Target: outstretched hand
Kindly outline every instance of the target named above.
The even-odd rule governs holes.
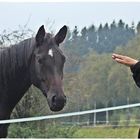
[[[134,65],[139,61],[130,57],[117,54],[112,54],[112,58],[117,62],[130,67],[130,66]]]

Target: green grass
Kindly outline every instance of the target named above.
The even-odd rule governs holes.
[[[108,126],[108,127],[103,126],[99,127],[85,126],[82,127],[78,126],[72,126],[54,125],[47,125],[47,128],[45,129],[36,129],[34,125],[22,125],[24,126],[14,124],[10,126],[8,138],[133,138],[131,139],[137,138],[139,128],[137,127],[123,127],[113,128]]]
[[[77,131],[75,132],[73,137],[76,138],[137,138],[139,128],[137,127],[120,128],[107,128],[109,127],[104,128],[100,128],[96,127],[98,128],[81,128]]]

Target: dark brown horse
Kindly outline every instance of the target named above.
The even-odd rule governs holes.
[[[58,111],[62,110],[65,105],[66,101],[66,97],[64,94],[62,86],[63,72],[63,68],[65,61],[65,57],[62,52],[59,48],[59,44],[63,42],[66,36],[67,31],[67,27],[63,26],[58,33],[54,37],[50,34],[45,32],[44,26],[41,26],[38,31],[35,38],[30,38],[8,48],[1,50],[0,55],[0,120],[9,119],[12,111],[15,106],[23,96],[32,84],[39,88],[46,97],[50,108],[53,111]],[[0,124],[0,138],[3,138],[7,136],[7,131],[9,124]]]

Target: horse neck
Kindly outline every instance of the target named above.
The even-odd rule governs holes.
[[[1,52],[0,57],[0,68],[1,66],[0,72],[0,101],[5,99],[9,105],[10,106],[13,108],[17,103],[23,96],[30,86],[31,85],[30,78],[30,69],[29,71],[30,65],[30,61],[33,49],[32,40],[30,39],[26,40],[24,40],[24,41],[18,44],[8,48]],[[1,97],[5,97],[6,94],[6,98],[1,98]]]

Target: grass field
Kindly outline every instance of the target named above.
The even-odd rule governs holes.
[[[139,128],[138,127],[118,128],[107,128],[109,127],[104,128],[100,128],[96,127],[98,128],[81,128],[77,131],[74,134],[74,138],[137,138]]]
[[[92,126],[62,126],[56,125],[48,126],[45,130],[41,131],[42,130],[37,130],[33,127],[24,125],[24,127],[22,127],[15,124],[10,126],[8,138],[102,138],[117,138],[124,139],[122,138],[131,139],[137,139],[139,127],[120,127],[114,128],[107,126],[94,127]]]

